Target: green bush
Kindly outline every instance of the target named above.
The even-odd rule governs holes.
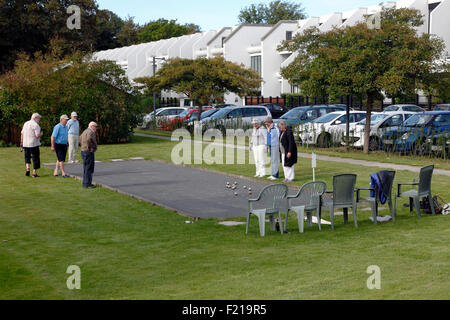
[[[127,142],[132,131],[140,120],[142,113],[142,106],[139,102],[140,95],[130,84],[122,68],[112,61],[92,61],[75,57],[68,62],[49,60],[39,56],[33,60],[22,55],[12,72],[5,74],[0,80],[0,85],[3,89],[0,93],[0,133],[4,137],[6,132],[20,130],[24,122],[29,120],[32,113],[37,112],[42,115],[40,125],[45,135],[41,139],[42,144],[49,144],[52,131],[62,114],[70,115],[72,111],[77,111],[82,131],[86,128],[91,120],[98,123],[98,138],[100,143],[110,143]],[[18,144],[20,138],[15,133],[12,143]]]

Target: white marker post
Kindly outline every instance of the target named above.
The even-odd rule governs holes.
[[[315,169],[317,166],[317,157],[315,153],[312,153],[312,159],[311,157],[312,162],[313,176],[313,182],[315,182]]]

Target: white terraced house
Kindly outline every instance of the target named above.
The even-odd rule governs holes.
[[[112,60],[121,66],[132,83],[135,78],[153,75],[153,62],[155,57],[156,70],[167,60],[178,57],[190,59],[195,59],[201,57],[209,58],[217,56],[222,56],[227,60],[252,68],[260,74],[264,81],[261,88],[261,95],[275,97],[285,93],[293,93],[298,92],[298,88],[289,84],[287,80],[281,77],[280,70],[291,63],[296,57],[295,53],[276,50],[282,42],[311,27],[317,27],[324,32],[336,27],[350,26],[365,20],[367,16],[373,15],[381,11],[383,7],[408,8],[418,9],[423,14],[424,24],[418,29],[418,33],[427,33],[437,35],[444,40],[447,51],[447,55],[450,60],[450,0],[402,0],[397,2],[390,2],[365,8],[357,8],[351,11],[333,13],[325,16],[309,18],[297,21],[281,21],[274,25],[250,25],[246,24],[230,27],[225,27],[216,31],[210,31],[126,47],[97,52],[93,54],[93,59],[100,60]],[[225,103],[241,105],[245,102],[234,94],[226,94]],[[179,104],[184,105],[185,95],[174,92],[163,92],[161,96],[181,99]]]

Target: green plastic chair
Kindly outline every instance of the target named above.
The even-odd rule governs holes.
[[[370,204],[373,218],[374,220],[374,224],[377,224],[378,209],[378,205],[381,204],[380,195],[381,191],[377,188],[358,188],[356,191],[357,195],[356,198],[357,206],[365,202]],[[386,182],[388,190],[389,188],[389,193],[386,197],[386,201],[388,204],[393,221],[394,219],[394,212],[392,200],[392,192],[393,182],[395,177],[396,171],[388,171],[388,179]],[[375,191],[375,197],[361,198],[360,195],[360,191]]]
[[[343,174],[339,175],[333,176],[333,191],[325,193],[332,193],[333,197],[332,202],[323,203],[322,208],[329,210],[330,214],[331,226],[334,231],[334,210],[338,208],[344,208],[345,211],[349,208],[352,209],[354,224],[356,228],[358,227],[357,222],[356,214],[357,210],[356,200],[354,196],[356,180],[357,176],[354,174]],[[346,220],[346,216],[344,216],[345,222]]]
[[[398,183],[397,188],[397,193],[395,199],[394,219],[395,219],[397,208],[397,199],[401,197],[409,197],[410,211],[411,213],[413,209],[414,204],[416,211],[418,217],[421,218],[420,205],[420,199],[423,198],[428,197],[432,212],[432,214],[435,214],[431,191],[431,182],[434,169],[434,165],[432,165],[421,168],[418,179],[413,179],[413,183]],[[412,186],[411,190],[405,192],[401,192],[401,186],[406,185]]]
[[[286,231],[288,217],[289,211],[293,211],[297,213],[298,224],[300,233],[304,233],[304,215],[305,211],[307,214],[309,226],[312,226],[312,212],[316,210],[316,218],[317,216],[319,230],[321,230],[321,212],[322,196],[326,191],[326,182],[317,181],[308,183],[302,186],[296,195],[292,195],[287,197],[287,210],[285,218],[285,227],[284,231]],[[295,206],[293,202],[297,199],[303,200],[302,199],[306,198],[307,203]]]
[[[246,234],[248,234],[249,227],[250,223],[250,218],[252,214],[258,217],[259,223],[260,233],[261,237],[265,235],[265,218],[268,214],[270,223],[271,231],[275,231],[274,215],[278,215],[279,223],[281,224],[283,223],[281,219],[280,209],[282,202],[286,197],[288,193],[288,187],[283,184],[276,184],[274,185],[270,185],[263,188],[256,199],[248,199],[248,214],[247,219]],[[283,234],[283,225],[280,228],[281,233]],[[253,205],[263,207],[261,208],[254,208]]]

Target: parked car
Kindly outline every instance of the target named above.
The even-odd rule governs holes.
[[[143,117],[143,121],[141,125],[139,126],[142,128],[146,128],[149,122],[153,120],[154,118],[155,111],[156,111],[156,117],[158,121],[156,122],[159,124],[164,120],[171,120],[175,118],[180,114],[189,108],[183,107],[167,107],[165,108],[159,108],[146,115]]]
[[[408,104],[397,104],[395,105],[391,105],[387,107],[382,111],[386,112],[403,111],[416,112],[422,112],[426,111],[422,108],[416,105]]]
[[[320,147],[327,147],[334,143],[342,141],[342,136],[346,129],[347,118],[346,115],[346,111],[341,111],[337,112],[333,112],[326,114],[311,122],[299,126],[299,142],[302,143],[317,145]],[[366,112],[362,111],[350,111],[350,123],[360,122],[366,115]]]
[[[439,104],[434,107],[433,111],[450,111],[450,104]]]
[[[272,117],[273,119],[277,119],[289,111],[286,107],[279,105],[275,103],[262,103],[264,104],[260,104],[260,106],[263,106],[268,108],[272,115]]]
[[[346,106],[326,105],[313,105],[311,106],[297,107],[282,115],[279,119],[286,121],[289,126],[293,127],[300,124],[310,122],[326,114],[337,111],[346,111]]]
[[[251,127],[251,121],[254,117],[261,122],[263,122],[265,118],[271,116],[269,109],[263,106],[243,106],[239,107],[226,107],[221,109],[209,117],[200,121],[203,126],[203,130],[210,128],[215,128],[220,129],[223,133],[228,128],[242,128]]]
[[[200,120],[206,119],[212,116],[212,115],[220,110],[219,108],[215,108],[204,111],[206,110],[203,110],[200,116]],[[194,121],[198,119],[195,117],[196,118],[191,118],[184,121],[183,124],[189,131],[193,132],[194,126]]]
[[[221,105],[216,105],[215,108],[221,108],[230,107],[234,107],[237,105],[233,104],[219,104]]]
[[[426,143],[427,139],[432,138],[436,135],[446,133],[450,131],[450,112],[442,111],[429,111],[427,112],[415,114],[405,121],[401,127],[393,128],[382,135],[382,148],[386,150],[392,150],[403,152],[408,152],[413,151],[419,154],[426,152]]]
[[[196,119],[199,111],[199,109],[187,109],[176,117],[170,120],[163,122],[162,127],[165,130],[171,130],[175,128],[180,127],[183,123],[185,121],[191,119],[193,120]],[[201,110],[204,111],[211,110],[205,107],[206,108]]]
[[[379,149],[381,144],[381,137],[384,132],[389,128],[400,126],[404,121],[416,113],[410,112],[399,111],[396,112],[372,113],[371,117],[370,126],[369,150],[373,151]],[[355,147],[363,147],[364,145],[365,131],[366,119],[364,119],[359,122],[350,125],[350,143]],[[345,145],[344,140],[341,144]]]

